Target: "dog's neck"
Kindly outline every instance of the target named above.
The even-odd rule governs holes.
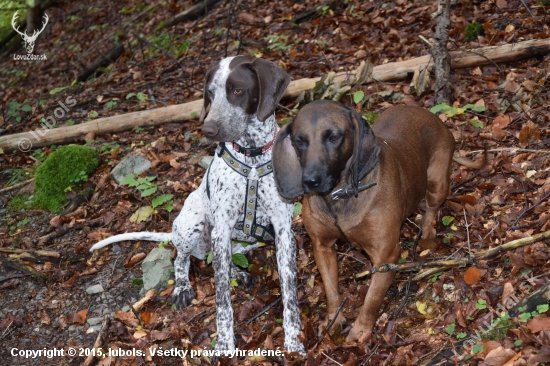
[[[259,121],[255,115],[250,121],[244,135],[234,142],[243,147],[248,148],[255,148],[262,147],[269,144],[274,140],[275,134],[276,125],[275,120],[275,116],[274,114],[269,117],[263,122]]]
[[[230,142],[226,144],[236,158],[243,163],[254,166],[264,163],[271,160],[272,152],[272,147],[276,134],[279,129],[275,121],[275,115],[273,114],[263,122],[259,121],[255,115],[249,123],[247,128],[245,134],[235,141]],[[266,147],[265,152],[256,156],[249,156],[229,146],[234,143],[237,144],[242,148],[253,149]]]

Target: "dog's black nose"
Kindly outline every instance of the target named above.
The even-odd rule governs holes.
[[[216,125],[212,123],[206,123],[202,126],[201,130],[204,135],[208,138],[210,138],[215,137],[218,133],[218,129]]]
[[[303,177],[303,184],[310,190],[314,190],[320,186],[322,180],[322,176],[319,174],[315,173],[313,174],[307,175]]]

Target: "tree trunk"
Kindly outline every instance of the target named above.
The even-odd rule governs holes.
[[[41,24],[42,13],[41,0],[28,0],[27,3],[28,6],[27,11],[27,34],[30,35],[36,30],[40,30],[42,23]]]
[[[453,99],[453,87],[450,80],[451,60],[447,47],[450,23],[450,0],[440,0],[440,11],[438,15],[438,19],[435,36],[436,42],[432,50],[432,54],[434,58],[434,72],[435,76],[434,97],[434,104],[438,104],[445,103],[450,105]]]

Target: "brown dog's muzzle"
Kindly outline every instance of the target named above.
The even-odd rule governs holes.
[[[337,180],[333,178],[326,168],[319,164],[305,164],[304,169],[302,176],[302,182],[303,188],[305,193],[313,192],[324,193],[331,191],[334,187]]]

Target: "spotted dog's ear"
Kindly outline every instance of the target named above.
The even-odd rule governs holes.
[[[291,141],[291,136],[293,125],[293,120],[284,126],[278,134],[274,144],[272,158],[275,183],[280,196],[288,201],[292,201],[304,193],[302,183],[302,169],[295,150]]]
[[[207,114],[212,101],[207,91],[207,88],[213,76],[217,70],[219,65],[219,61],[213,61],[210,65],[209,70],[206,74],[204,80],[205,84],[204,85],[203,107],[200,114],[199,122],[203,123]]]
[[[260,58],[256,58],[250,65],[250,67],[256,74],[258,79],[259,91],[259,99],[257,111],[258,120],[263,122],[272,114],[273,114],[278,103],[282,97],[290,81],[289,75],[277,65],[272,62]]]
[[[351,184],[355,191],[356,195],[360,177],[363,177],[371,171],[375,167],[378,162],[380,147],[374,134],[367,121],[357,112],[346,108],[347,110],[348,121],[353,132],[354,145],[353,146],[353,153],[347,164],[351,175]]]

